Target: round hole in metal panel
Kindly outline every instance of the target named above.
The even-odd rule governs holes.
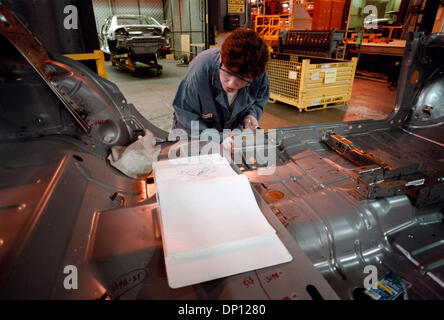
[[[107,144],[111,144],[116,143],[119,137],[119,132],[118,127],[114,122],[107,120],[102,123],[98,129],[99,133],[102,138],[103,141]]]
[[[418,83],[420,76],[420,74],[418,70],[415,70],[412,74],[410,79],[410,83],[413,85]]]
[[[284,198],[285,198],[285,194],[280,191],[270,191],[269,193],[268,191],[268,196],[273,199],[276,200],[280,200]]]

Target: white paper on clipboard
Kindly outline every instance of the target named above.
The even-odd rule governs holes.
[[[228,162],[224,165],[218,162],[213,169],[205,167],[208,163],[195,162],[192,172],[187,170],[191,168],[187,165],[173,164],[169,161],[162,161],[153,164],[159,207],[159,217],[161,228],[168,282],[171,288],[177,288],[291,261],[291,256],[276,234],[274,229],[260,211],[246,175],[237,175],[229,166]],[[195,175],[205,173],[206,178],[191,179],[178,177],[175,181],[171,180],[172,172]]]

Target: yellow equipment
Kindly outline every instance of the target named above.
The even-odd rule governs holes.
[[[96,64],[97,72],[98,75],[106,79],[107,79],[107,74],[105,60],[103,51],[99,50],[94,50],[94,52],[92,53],[69,54],[67,54],[63,55],[74,60],[80,61],[87,60],[95,60]]]

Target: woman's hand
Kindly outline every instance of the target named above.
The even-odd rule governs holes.
[[[225,138],[222,142],[221,144],[225,150],[229,151],[232,150],[233,144],[234,146],[234,141],[233,136],[228,136],[230,137]]]
[[[246,129],[253,130],[257,129],[258,125],[258,121],[257,120],[254,116],[250,115],[249,115],[244,118],[244,128]]]

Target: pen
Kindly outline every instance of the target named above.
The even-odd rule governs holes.
[[[393,294],[391,290],[388,289],[385,285],[378,281],[377,284],[379,287],[391,295]]]

